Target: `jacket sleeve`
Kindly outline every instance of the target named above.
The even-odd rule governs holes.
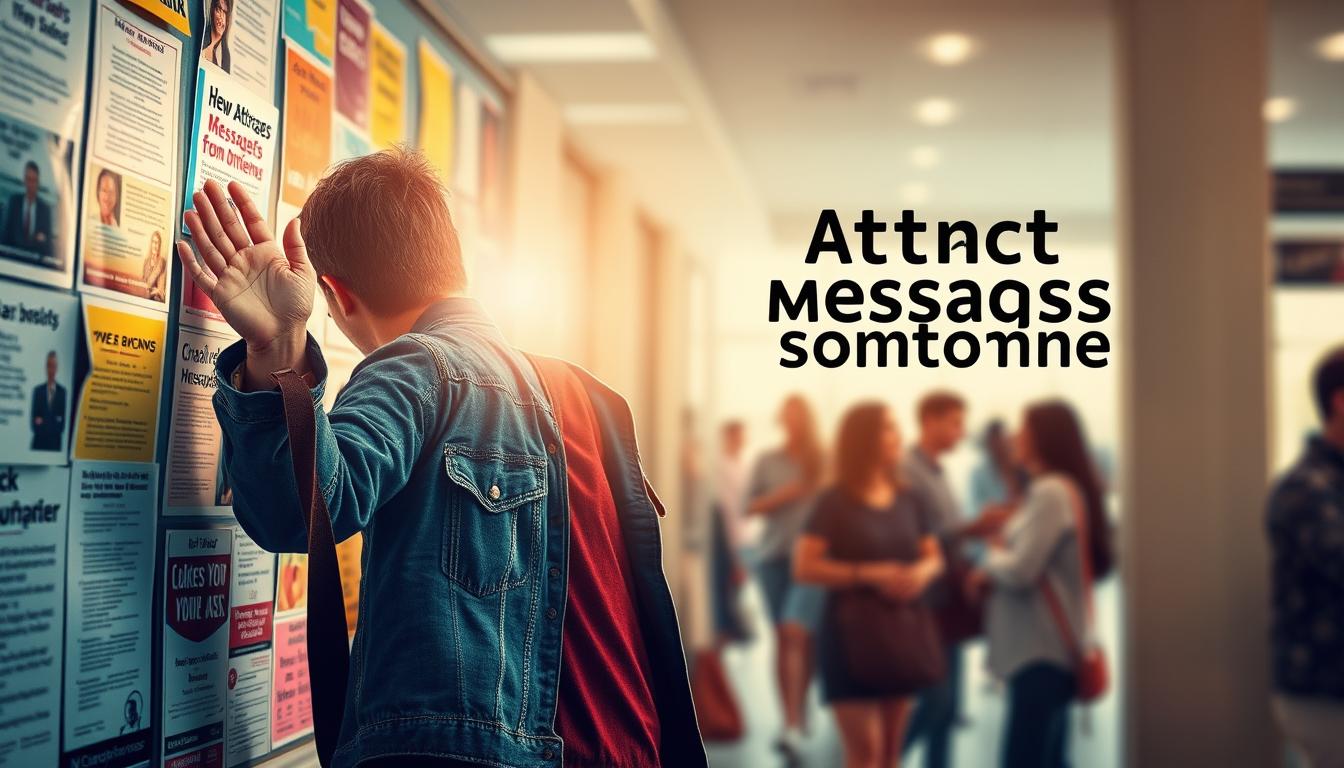
[[[328,370],[317,343],[309,337],[307,356],[318,381],[312,391],[317,437],[318,482],[328,508],[336,541],[341,541],[364,529],[377,509],[406,485],[422,446],[439,398],[440,381],[435,357],[419,338],[404,336],[375,351],[358,366],[329,415],[321,404]],[[243,341],[222,352],[217,365],[218,389],[213,402],[223,435],[223,460],[233,486],[235,515],[244,529],[262,548],[276,552],[306,552],[307,532],[295,482],[281,395],[278,390],[242,392],[231,385],[232,371],[246,359]]]
[[[993,547],[988,551],[985,561],[985,569],[996,585],[1012,588],[1034,588],[1061,539],[1073,526],[1069,489],[1060,482],[1048,480],[1038,483],[1019,512],[1023,517],[1013,535],[1004,547]]]

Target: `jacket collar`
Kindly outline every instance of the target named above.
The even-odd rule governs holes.
[[[430,305],[413,324],[411,332],[424,333],[446,323],[466,323],[482,325],[495,329],[495,324],[477,300],[462,296],[441,299]]]
[[[1308,439],[1308,453],[1320,461],[1327,462],[1338,468],[1344,469],[1344,451],[1328,441],[1322,435],[1317,434]]]

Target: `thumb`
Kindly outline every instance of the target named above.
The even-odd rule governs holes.
[[[310,268],[305,244],[301,232],[300,218],[295,218],[290,221],[283,234],[282,246],[291,268],[297,271],[305,271]]]

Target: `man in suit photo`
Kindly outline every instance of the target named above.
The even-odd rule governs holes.
[[[51,253],[51,212],[50,205],[38,197],[40,174],[37,164],[30,159],[24,166],[24,192],[11,195],[5,210],[2,244],[46,257]]]
[[[66,389],[56,381],[58,362],[56,351],[49,352],[46,358],[46,381],[35,388],[33,392],[31,410],[31,426],[33,435],[31,450],[61,451],[66,422]]]

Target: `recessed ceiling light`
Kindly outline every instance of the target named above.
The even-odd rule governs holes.
[[[923,47],[926,56],[935,63],[944,66],[951,66],[961,64],[973,55],[976,47],[973,39],[964,34],[953,32],[948,32],[934,35],[927,39]]]
[[[1316,46],[1317,53],[1323,58],[1330,61],[1344,61],[1344,30],[1330,35],[1321,39]]]
[[[928,98],[918,103],[915,108],[915,116],[922,123],[932,126],[940,126],[948,123],[955,119],[958,110],[955,104],[946,98]]]
[[[505,63],[642,61],[654,59],[657,54],[648,36],[639,32],[626,33],[499,34],[487,36],[485,42],[492,54]]]
[[[1297,110],[1297,103],[1294,99],[1287,97],[1271,97],[1263,103],[1263,116],[1266,121],[1273,123],[1283,122],[1293,117]]]
[[[567,105],[564,109],[564,115],[567,122],[572,125],[641,125],[686,123],[690,117],[684,105],[673,102],[667,103],[596,103]]]
[[[921,205],[927,202],[930,196],[930,190],[926,184],[919,182],[909,182],[902,185],[899,190],[899,195],[903,204],[911,206]]]
[[[915,167],[923,169],[931,168],[939,164],[941,157],[939,150],[935,147],[927,145],[923,145],[913,148],[910,154],[910,161]]]

